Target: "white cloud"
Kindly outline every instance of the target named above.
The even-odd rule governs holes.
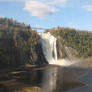
[[[57,5],[57,6],[61,6],[62,5],[68,1],[70,0],[54,0],[45,2],[44,0],[44,2],[36,0],[29,0],[27,1],[26,1],[25,5],[24,10],[28,11],[32,16],[36,16],[42,18],[47,17],[47,16],[55,13],[60,10],[59,9],[59,8],[54,7]]]
[[[51,6],[46,3],[38,1],[27,1],[25,4],[25,5],[24,9],[28,11],[32,16],[37,16],[41,18],[48,16],[50,14],[51,14],[55,13],[58,9],[55,8]]]
[[[0,2],[21,2],[25,3],[24,10],[28,11],[32,16],[36,16],[42,18],[44,18],[48,16],[49,15],[55,14],[57,12],[61,9],[61,6],[65,6],[66,2],[71,1],[69,0],[0,0]],[[58,6],[58,8],[55,7]]]
[[[69,0],[55,0],[47,3],[54,5],[59,4],[63,4],[67,2],[67,1],[71,1]]]
[[[92,12],[92,5],[85,5],[81,7],[85,9],[88,10],[86,11]]]

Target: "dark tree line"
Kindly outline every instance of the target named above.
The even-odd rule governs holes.
[[[63,28],[59,27],[56,29],[46,30],[49,31],[54,35],[56,36],[60,36],[62,39],[62,44],[63,44],[68,47],[73,47],[71,48],[77,49],[75,50],[79,53],[78,54],[74,56],[82,57],[86,57],[84,58],[91,57],[92,55],[92,33],[88,31],[83,31],[77,30],[70,28]]]
[[[15,21],[12,19],[4,18],[0,18],[0,68],[12,68],[16,67],[23,66],[27,63],[30,62],[30,63],[34,63],[36,62],[38,58],[37,54],[36,49],[38,45],[38,39],[39,37],[36,31],[32,30],[30,26],[28,25],[23,24],[25,23],[20,23],[16,21]]]

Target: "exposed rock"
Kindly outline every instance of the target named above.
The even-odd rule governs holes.
[[[62,39],[59,37],[57,37],[57,53],[58,59],[65,58],[67,55],[66,54],[64,45],[62,43]]]

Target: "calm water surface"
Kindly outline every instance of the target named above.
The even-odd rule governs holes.
[[[38,68],[29,68],[22,70],[11,72],[6,75],[3,75],[5,76],[0,78],[4,78],[0,80],[0,92],[92,92],[92,69],[84,68],[65,67],[61,67],[57,66],[49,65],[50,66],[46,66]]]

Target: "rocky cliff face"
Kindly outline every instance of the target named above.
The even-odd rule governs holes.
[[[26,64],[30,64],[39,65],[47,64],[46,56],[44,55],[43,50],[44,50],[44,52],[48,51],[51,52],[47,54],[47,56],[49,59],[49,61],[55,59],[55,60],[60,59],[66,59],[64,58],[72,59],[76,57],[91,57],[92,55],[92,34],[91,34],[87,32],[80,32],[73,29],[61,28],[53,29],[48,31],[52,34],[48,34],[45,39],[44,36],[43,34],[43,41],[45,40],[45,44],[43,47],[39,42],[40,37],[38,33],[34,30],[33,31],[29,25],[25,25],[24,23],[20,23],[15,21],[11,19],[3,18],[1,18],[0,21],[0,69],[3,68],[14,68],[22,66],[24,67]],[[47,47],[48,50],[46,50],[42,48]],[[49,46],[46,45],[49,43]],[[53,39],[56,38],[57,40]],[[49,56],[50,54],[51,56],[51,57]],[[57,54],[56,52],[57,50]],[[53,40],[50,40],[51,39]]]
[[[44,56],[42,51],[42,47],[40,43],[39,45],[39,37],[38,33],[34,30],[33,31],[29,25],[25,25],[24,23],[19,23],[11,19],[3,18],[1,18],[0,21],[0,69],[10,68],[14,68],[23,67],[27,64],[33,64],[40,65],[46,63],[46,60]]]
[[[58,58],[59,59],[66,58],[71,59],[75,58],[75,56],[77,53],[78,52],[74,49],[70,47],[68,47],[64,45],[60,36],[58,36],[57,39],[57,52],[58,56],[57,54]]]
[[[44,64],[48,64],[47,61],[43,53],[43,50],[42,50],[42,44],[39,43],[39,41],[38,41],[38,45],[36,46],[35,51],[36,51],[36,57],[38,57],[36,58],[35,57],[31,60],[31,58],[30,58],[30,61],[35,62],[35,63],[33,63],[33,64],[36,64],[36,65],[44,65]],[[30,57],[34,56],[34,54],[33,55],[30,55]],[[32,64],[32,63],[31,63]]]
[[[66,54],[64,45],[63,45],[60,37],[57,37],[57,55],[58,59],[65,58],[67,55]]]
[[[84,59],[87,58],[91,58],[92,56],[92,33],[88,32],[90,31],[85,31],[79,30],[81,31],[74,29],[70,28],[66,28],[58,27],[59,28],[54,28],[46,31],[49,32],[56,37],[60,39],[59,40],[60,42],[58,43],[62,45],[58,45],[62,47],[60,48],[64,48],[62,50],[64,49],[66,52],[68,56],[68,57],[72,57],[70,56]],[[62,53],[60,51],[57,53]],[[60,49],[59,46],[58,48]]]
[[[63,39],[59,36],[55,37],[53,34],[52,36],[50,32],[46,32],[48,33],[42,33],[39,35],[40,37],[39,41],[41,45],[42,51],[41,53],[38,53],[38,55],[42,55],[40,56],[45,57],[44,60],[46,59],[48,63],[49,64],[62,65],[61,62],[66,61],[65,59],[69,60],[67,61],[74,59],[74,55],[78,52],[77,51],[70,47],[65,46],[62,41]],[[65,62],[69,64],[71,63],[67,62]],[[39,63],[42,64],[42,63],[43,62]]]

